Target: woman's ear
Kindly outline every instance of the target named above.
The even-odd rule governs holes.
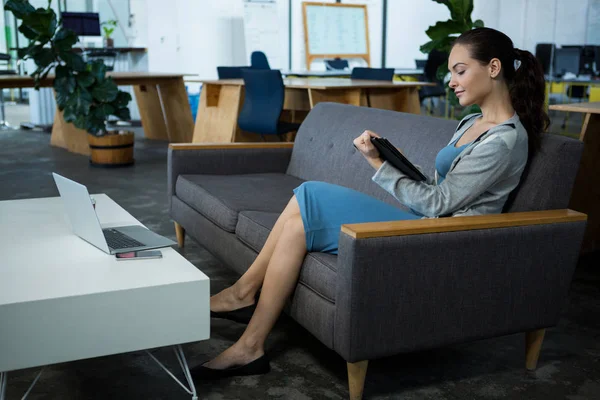
[[[488,67],[490,76],[493,80],[499,76],[501,69],[501,62],[498,58],[494,58],[489,62]]]

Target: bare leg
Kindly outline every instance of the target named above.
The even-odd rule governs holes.
[[[307,251],[306,246],[304,228],[300,215],[296,215],[289,218],[285,223],[276,245],[272,256],[267,268],[260,298],[256,309],[251,320],[242,336],[236,343],[214,359],[205,364],[206,368],[223,369],[233,366],[244,365],[258,358],[264,354],[264,343],[282,310],[287,299],[295,288],[303,260]]]
[[[285,223],[289,218],[299,216],[300,212],[298,203],[294,194],[278,219],[267,239],[264,246],[251,266],[240,278],[234,285],[226,289],[211,297],[210,306],[210,310],[218,312],[234,310],[254,304],[254,296],[258,290],[262,285],[267,267],[283,229]]]

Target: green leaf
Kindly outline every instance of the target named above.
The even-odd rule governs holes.
[[[79,54],[74,53],[70,51],[60,52],[60,58],[65,62],[66,66],[71,68],[76,71],[85,71],[86,67],[86,64],[83,59]]]
[[[124,107],[117,110],[113,115],[117,116],[119,119],[124,120],[130,120],[131,118],[130,111],[128,108]]]
[[[449,53],[451,49],[453,41],[457,38],[453,36],[449,36],[439,40],[433,40],[425,44],[420,47],[420,51],[427,54],[430,53],[434,49],[444,52]]]
[[[478,28],[484,27],[484,22],[480,19],[477,20],[473,22],[473,27]]]
[[[117,86],[112,79],[113,78],[109,78],[97,83],[92,87],[92,94],[95,99],[100,102],[111,102],[116,99],[119,91]]]
[[[446,21],[441,21],[437,22],[434,26],[430,26],[425,33],[433,40],[439,40],[443,39],[452,34],[460,34],[469,30],[469,26],[459,21],[448,20]]]
[[[450,1],[448,0],[432,0],[434,1],[441,4],[446,5],[450,10],[451,4],[450,6]]]
[[[70,76],[72,75],[71,70],[67,67],[63,65],[60,65],[56,67],[55,74],[56,78],[60,78]]]
[[[92,85],[95,81],[95,80],[91,73],[85,71],[77,74],[77,83],[82,87],[87,88]]]
[[[451,18],[456,21],[466,22],[470,19],[470,15],[473,9],[473,0],[449,0],[450,4],[450,8]]]
[[[50,48],[42,48],[33,55],[33,58],[37,66],[45,68],[46,66],[55,61],[55,56],[53,50]]]
[[[60,111],[64,110],[67,104],[70,95],[69,91],[56,89],[55,85],[56,98],[56,102],[58,107]],[[69,122],[71,121],[66,121]],[[56,84],[56,80],[55,83]]]
[[[34,54],[40,51],[43,47],[42,45],[31,42],[27,47],[18,49],[17,53],[19,58],[19,59],[23,59],[32,58]]]
[[[70,94],[74,93],[77,83],[75,77],[71,75],[72,76],[64,76],[55,78],[54,85],[55,90],[59,91],[63,91]]]
[[[119,91],[119,92],[116,98],[113,102],[113,106],[117,108],[122,108],[127,106],[128,104],[132,99],[130,93],[122,91]]]
[[[436,71],[436,75],[437,79],[441,82],[443,82],[445,77],[448,73],[449,72],[448,67],[448,63],[449,62],[445,61],[443,63],[439,65],[437,70]]]
[[[91,69],[90,71],[96,80],[96,81],[100,82],[104,80],[106,72],[106,67],[103,61],[101,60],[96,60],[91,63]]]
[[[104,118],[100,118],[93,116],[95,115],[90,115],[90,116],[86,118],[85,127],[86,131],[92,134],[96,134],[99,132],[104,131],[106,127],[105,120]]]
[[[75,106],[76,112],[78,116],[83,115],[87,115],[91,106],[93,102],[93,98],[89,91],[83,88],[77,87],[72,95],[75,99]]]
[[[50,38],[54,35],[57,25],[57,20],[55,12],[50,8],[46,9],[42,8],[38,8],[33,12],[23,17],[23,23],[27,25],[31,30],[37,32],[39,36]]]
[[[13,13],[16,18],[22,19],[26,16],[35,11],[35,9],[28,1],[24,0],[8,0],[5,4],[4,9]]]
[[[66,122],[73,122],[77,119],[77,115],[76,110],[74,106],[69,104],[69,100],[67,99],[66,103],[64,108],[63,117]]]
[[[71,51],[73,45],[78,42],[78,37],[73,30],[67,29],[62,28],[58,30],[53,38],[54,46],[59,52],[64,52]]]
[[[98,118],[104,121],[105,120],[111,115],[115,113],[115,109],[112,105],[108,104],[101,104],[96,107],[94,107],[94,109],[93,114],[95,118]]]
[[[28,39],[33,40],[37,40],[39,36],[38,32],[32,29],[27,25],[23,23],[19,26],[18,30]]]

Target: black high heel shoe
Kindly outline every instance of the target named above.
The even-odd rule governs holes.
[[[212,311],[210,312],[211,318],[217,318],[226,319],[240,323],[248,324],[256,308],[256,304],[230,311],[216,312]]]
[[[193,379],[200,380],[214,380],[224,378],[237,376],[260,375],[270,372],[270,364],[266,354],[245,365],[232,367],[224,369],[214,369],[206,367],[203,365],[196,366],[190,370]]]
[[[234,310],[230,311],[216,312],[210,311],[211,318],[216,318],[225,319],[244,324],[248,324],[256,308],[256,304],[258,303],[260,295],[260,289],[255,296],[255,303],[252,305]]]

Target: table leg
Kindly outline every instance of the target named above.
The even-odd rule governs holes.
[[[332,102],[360,106],[361,104],[361,89],[357,88],[351,89],[308,89],[311,110],[317,104],[321,102]]]
[[[194,129],[194,123],[185,88],[183,78],[177,78],[158,85],[158,90],[160,95],[164,117],[170,142],[175,143],[182,143],[191,142]]]
[[[134,87],[134,93],[140,114],[143,129],[145,137],[149,139],[169,140],[169,138],[157,87],[154,85],[139,85]]]
[[[374,108],[390,110],[416,114],[420,114],[420,107],[418,93],[418,88],[411,87],[398,89],[374,88],[369,89],[369,99],[370,107]]]
[[[178,345],[173,347],[175,354],[190,388],[187,387],[178,379],[153,355],[146,349],[146,352],[163,370],[183,388],[186,392],[192,396],[192,400],[198,400],[197,392],[188,365],[183,351],[180,345]]]
[[[243,101],[243,87],[240,85],[219,85],[205,84],[202,89],[201,93],[193,136],[193,143],[229,143],[234,142],[236,136],[237,126],[237,120]]]
[[[0,372],[0,400],[5,400],[6,396],[6,390],[8,378],[8,372]]]
[[[581,158],[579,170],[575,180],[569,206],[570,208],[587,214],[588,218],[587,225],[582,248],[582,252],[590,252],[600,249],[600,174],[597,173],[600,169],[600,114],[593,114],[586,114],[580,138],[584,143],[583,153]]]

